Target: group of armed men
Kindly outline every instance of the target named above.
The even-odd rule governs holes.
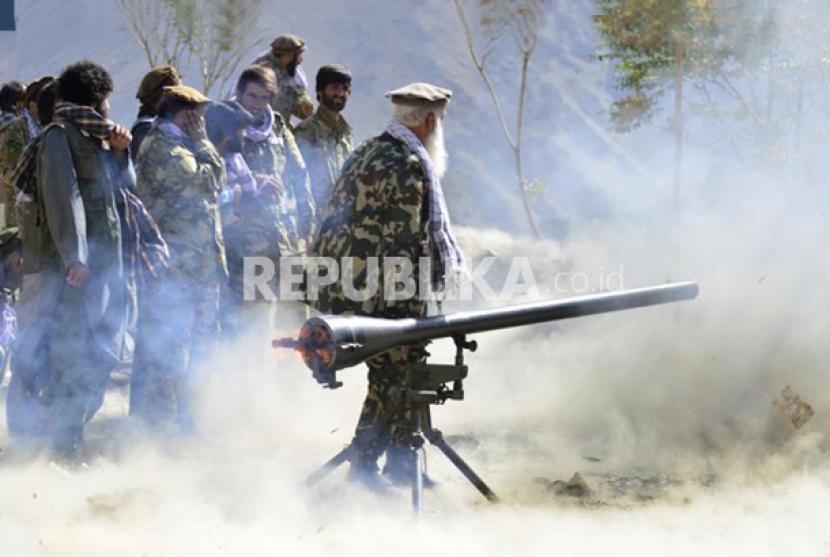
[[[269,50],[241,72],[232,99],[214,102],[183,82],[178,71],[169,65],[151,69],[138,86],[139,117],[130,130],[108,119],[113,82],[106,68],[85,60],[66,67],[57,78],[43,77],[26,86],[10,81],[1,91],[0,168],[5,194],[7,230],[0,243],[20,248],[3,251],[1,281],[7,291],[15,290],[17,319],[4,319],[12,350],[6,419],[13,442],[75,462],[84,460],[84,427],[102,405],[111,372],[124,366],[125,352],[131,352],[130,416],[151,432],[194,431],[190,402],[198,380],[194,374],[218,342],[250,328],[263,330],[272,325],[274,301],[244,298],[244,258],[314,255],[354,261],[354,289],[366,288],[368,257],[409,257],[416,273],[423,257],[431,262],[432,287],[440,290],[451,273],[463,272],[464,258],[452,232],[440,182],[446,163],[442,124],[452,92],[427,83],[414,83],[386,94],[394,107],[390,126],[354,149],[351,128],[341,113],[351,92],[352,74],[341,65],[323,65],[316,74],[316,111],[301,66],[306,42],[291,34],[274,39]],[[413,427],[406,408],[395,406],[394,396],[409,366],[427,358],[423,345],[395,349],[369,361],[369,387],[356,430],[351,475],[372,484],[381,480],[378,460],[386,452],[384,476],[404,482],[415,462],[407,444]],[[392,317],[426,316],[427,303],[422,295],[403,301],[385,298],[383,276],[376,293],[367,300],[350,300],[340,282],[321,287],[318,299],[307,301],[316,311]]]

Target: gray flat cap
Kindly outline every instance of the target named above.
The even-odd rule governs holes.
[[[416,82],[386,93],[386,97],[396,104],[419,105],[429,105],[446,106],[449,102],[453,94],[451,90],[440,87],[428,83]]]

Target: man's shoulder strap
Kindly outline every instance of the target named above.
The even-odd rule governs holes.
[[[81,130],[70,122],[64,121],[57,122],[53,122],[46,126],[41,132],[41,136],[45,138],[48,133],[55,133],[54,130],[62,130],[65,134],[71,146],[73,142],[82,138],[87,139],[90,137],[80,131]]]

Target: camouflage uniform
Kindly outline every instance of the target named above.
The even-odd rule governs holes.
[[[274,130],[270,140],[258,142],[247,139],[243,140],[242,153],[251,171],[255,174],[264,174],[274,177],[282,186],[277,202],[281,225],[285,232],[287,240],[283,241],[280,250],[281,255],[298,253],[302,247],[298,241],[308,236],[313,225],[315,208],[305,163],[291,131],[279,115],[275,114]]]
[[[245,192],[234,210],[237,220],[225,227],[231,290],[233,297],[230,310],[239,309],[243,294],[244,257],[267,257],[273,261],[279,271],[279,257],[299,255],[305,250],[304,240],[310,233],[314,217],[314,205],[307,173],[302,157],[291,132],[280,115],[275,113],[274,127],[268,139],[259,142],[244,137],[241,152],[251,172],[273,177],[280,185],[276,198]],[[279,295],[278,272],[270,286],[275,295]]]
[[[4,111],[0,113],[0,131],[7,124],[18,117],[17,111]]]
[[[300,108],[305,102],[311,103],[311,98],[305,86],[301,86],[297,81],[304,80],[301,67],[296,68],[298,73],[296,77],[289,76],[276,56],[269,51],[255,60],[253,64],[267,67],[273,70],[277,79],[278,91],[271,101],[271,106],[275,112],[281,115],[286,123],[290,124],[291,115],[303,119]]]
[[[5,125],[0,131],[0,177],[2,181],[5,198],[4,216],[6,227],[17,226],[15,207],[15,199],[16,195],[11,184],[11,176],[15,166],[23,150],[27,146],[31,139],[27,121],[24,116],[20,116]]]
[[[340,115],[335,119],[319,108],[312,116],[297,125],[295,132],[297,142],[308,169],[315,206],[317,210],[317,225],[321,224],[323,212],[328,203],[336,181],[346,160],[353,150],[352,130],[347,121]]]
[[[400,141],[385,133],[362,144],[346,163],[334,189],[318,239],[312,251],[315,256],[339,258],[350,257],[354,262],[354,288],[363,290],[367,285],[366,257],[403,257],[412,261],[415,278],[419,272],[419,258],[428,255],[427,212],[428,196],[423,169],[416,156]],[[356,431],[355,443],[358,453],[358,465],[374,468],[376,460],[388,446],[399,447],[408,439],[413,427],[405,409],[391,409],[403,378],[412,365],[425,361],[427,354],[422,345],[395,349],[368,361],[369,388]],[[321,289],[317,300],[311,302],[322,313],[348,313],[389,318],[420,317],[426,316],[427,304],[417,297],[403,301],[384,301],[383,263],[381,262],[378,294],[362,302],[347,300],[340,281]],[[391,414],[387,424],[378,424],[386,410]]]
[[[131,388],[130,413],[151,422],[169,421],[177,416],[182,425],[188,426],[190,421],[187,392],[191,371],[204,356],[219,333],[218,311],[220,287],[228,275],[217,197],[225,181],[224,163],[212,144],[206,140],[195,143],[154,126],[142,142],[137,158],[137,192],[158,226],[170,249],[170,267],[163,278],[149,281],[144,291],[139,313],[138,334]]]

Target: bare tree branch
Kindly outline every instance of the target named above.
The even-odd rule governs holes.
[[[245,55],[256,42],[256,31],[263,7],[263,0],[119,0],[119,6],[135,39],[144,52],[150,66],[168,63],[182,69],[195,66],[201,79],[203,92],[208,95],[216,85],[224,86],[237,70]]]
[[[542,16],[542,8],[547,0],[479,0],[479,23],[485,39],[485,44],[481,55],[477,52],[475,37],[465,12],[463,0],[454,0],[455,5],[472,62],[485,84],[496,112],[498,121],[506,141],[511,149],[514,159],[518,193],[532,233],[537,237],[542,237],[530,207],[528,182],[524,176],[522,144],[529,64],[538,39],[538,31]],[[522,55],[522,61],[517,114],[514,134],[511,132],[494,83],[484,65],[498,43],[509,32],[512,36]]]
[[[474,37],[463,7],[463,0],[454,0],[455,5],[464,31],[465,39],[467,45],[474,65],[478,71],[486,85],[497,114],[498,119],[504,135],[512,149],[516,149],[516,144],[508,127],[495,86],[485,69],[483,61],[479,57],[476,51]],[[491,54],[488,50],[487,55]]]

